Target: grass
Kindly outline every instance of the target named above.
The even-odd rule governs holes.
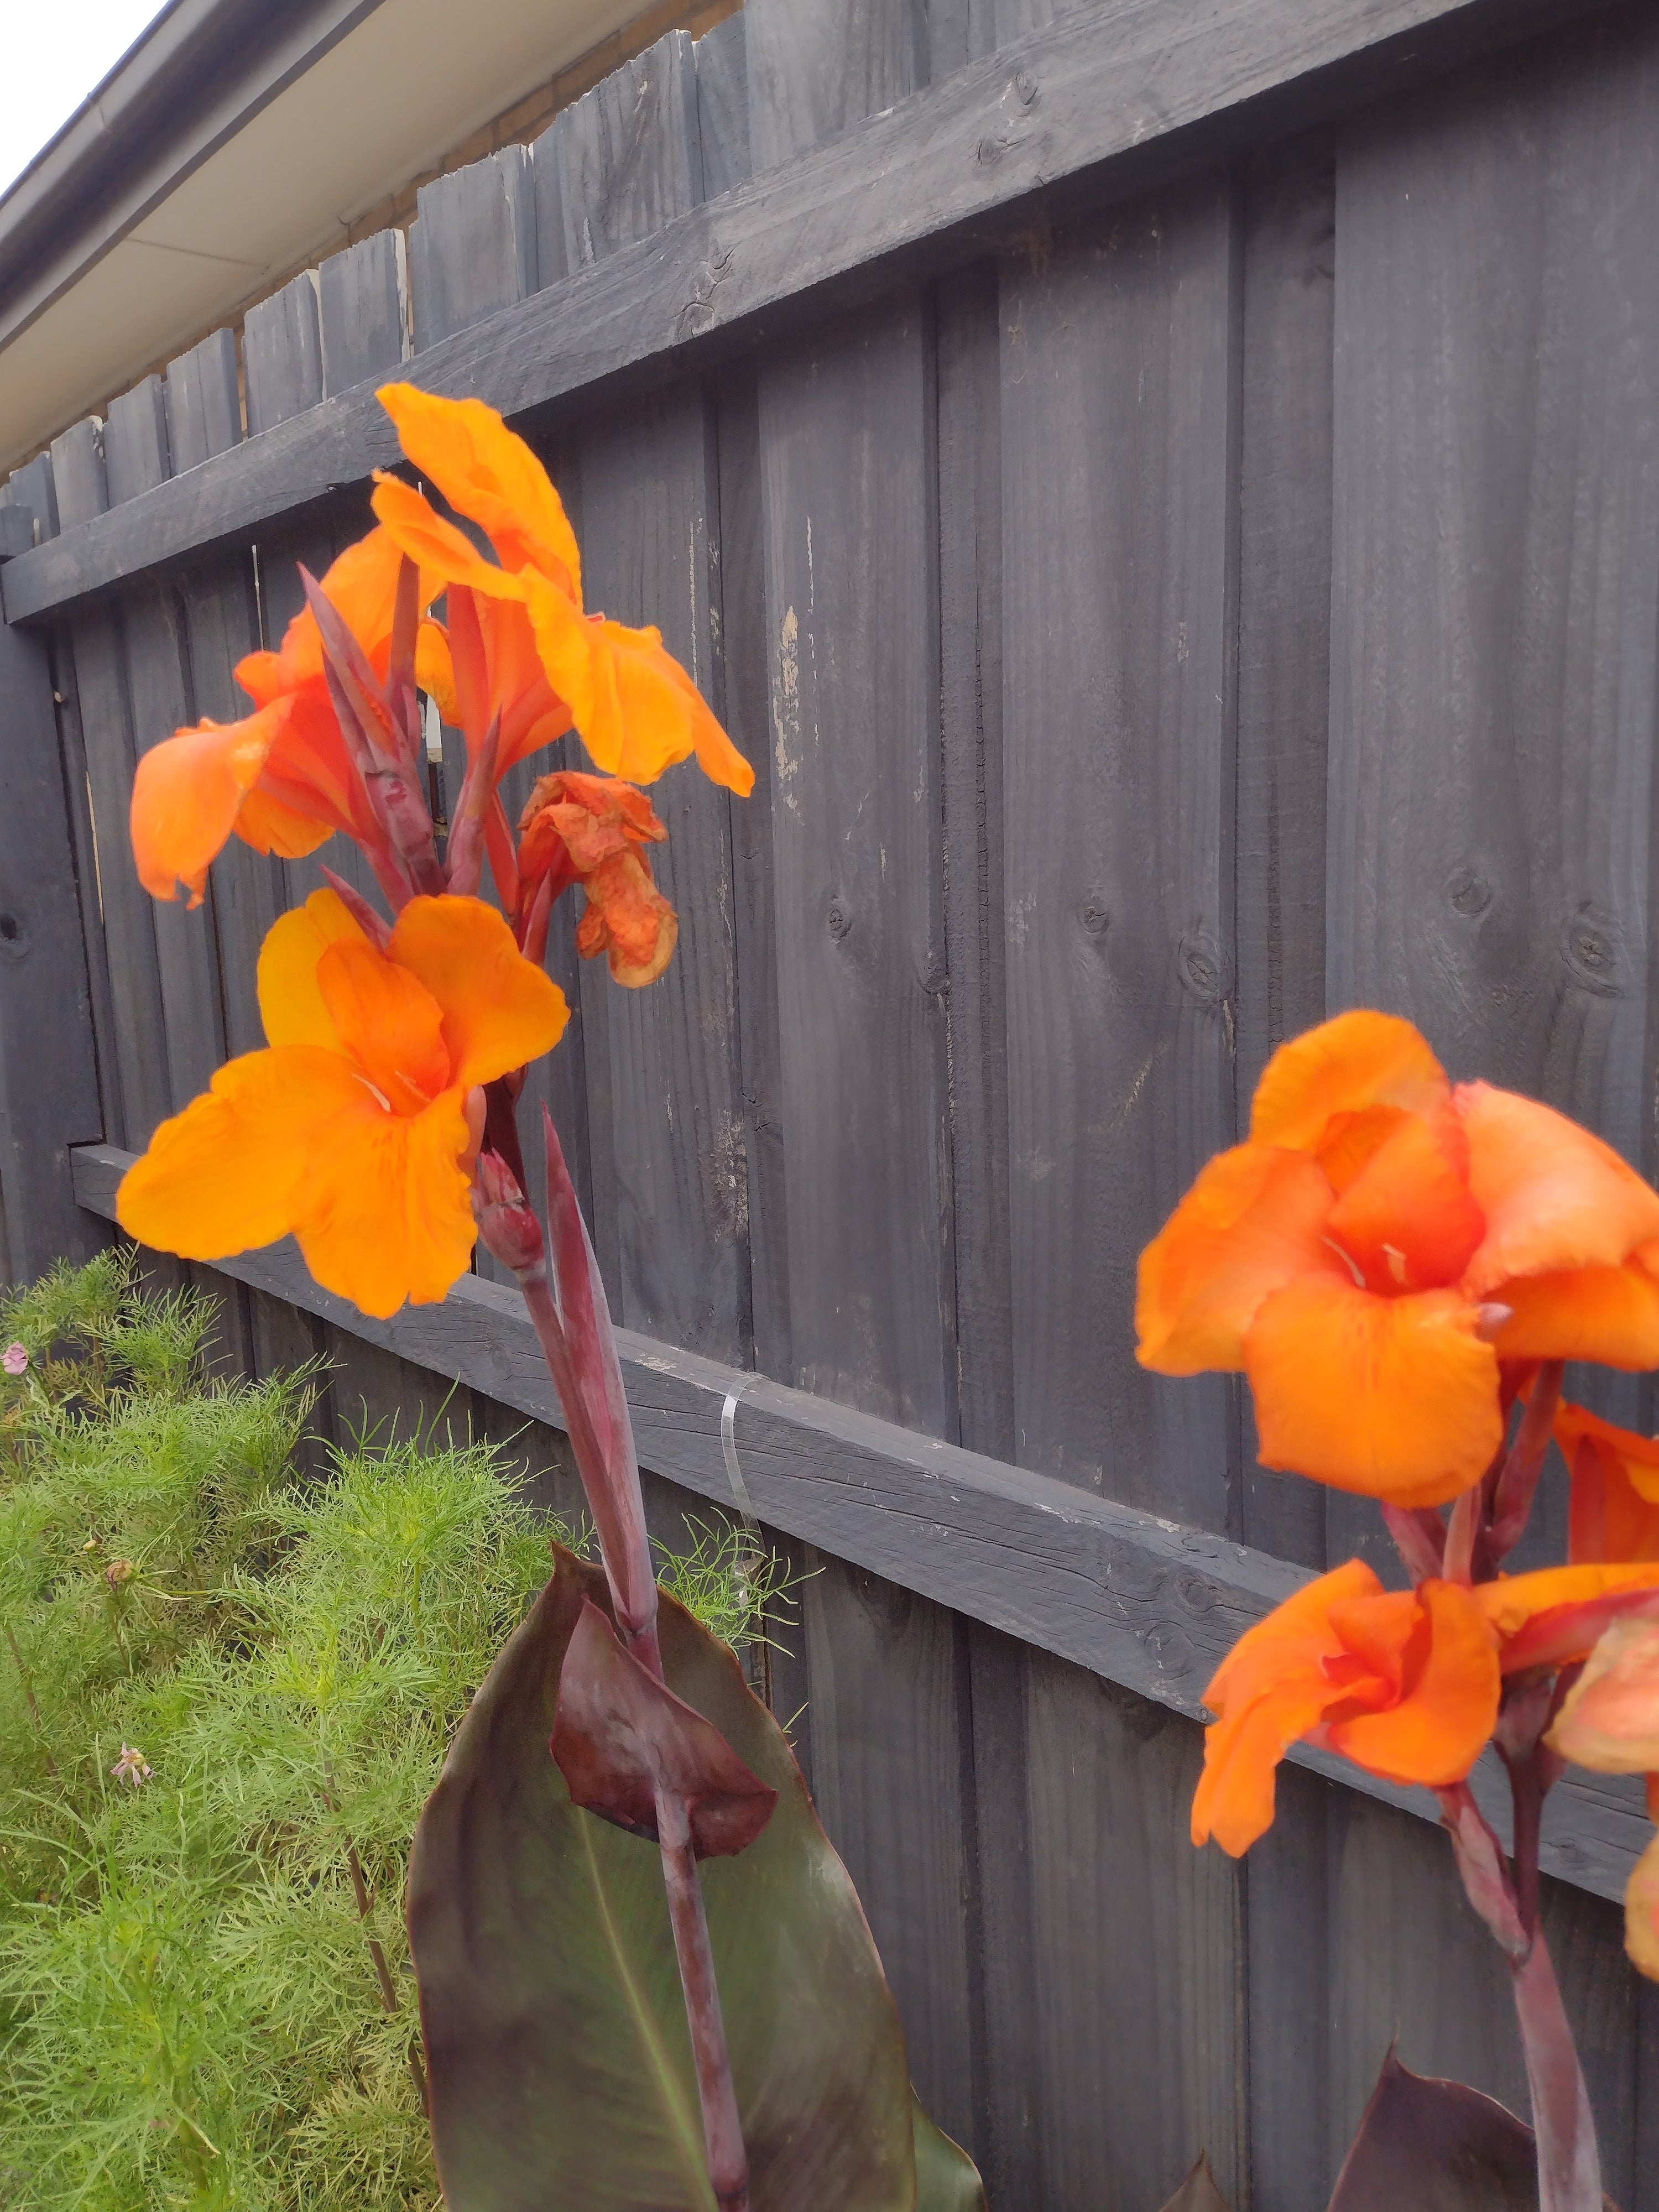
[[[423,2212],[440,2204],[424,2126],[415,1996],[400,1909],[410,1837],[452,1732],[500,1646],[546,1578],[548,1535],[580,1541],[523,1498],[492,1447],[419,1441],[340,1453],[330,1480],[302,1481],[290,1468],[319,1379],[308,1372],[259,1383],[207,1382],[200,1357],[212,1316],[206,1301],[144,1295],[125,1256],[107,1253],[82,1270],[62,1270],[0,1310],[0,1345],[21,1340],[31,1358],[21,1376],[0,1375],[0,2205],[17,2211]],[[778,1574],[745,1533],[708,1525],[664,1570],[664,1583],[734,1646],[756,1639]]]

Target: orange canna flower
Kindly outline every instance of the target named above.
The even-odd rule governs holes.
[[[137,763],[131,803],[131,836],[139,878],[154,896],[170,901],[182,881],[193,908],[202,902],[209,867],[234,831],[258,852],[297,859],[316,849],[337,830],[368,845],[380,835],[330,704],[317,620],[307,607],[290,622],[279,652],[256,651],[236,665],[236,680],[254,706],[251,715],[229,725],[203,721],[152,748]],[[386,531],[377,529],[342,553],[323,578],[323,588],[384,678],[389,659],[401,550]],[[441,578],[423,571],[419,587],[423,608],[441,587]]]
[[[594,761],[607,773],[636,783],[653,781],[667,767],[695,753],[710,779],[747,796],[754,775],[653,627],[636,629],[582,611],[579,556],[558,495],[539,460],[494,411],[477,400],[448,401],[396,383],[380,390],[408,458],[453,507],[484,529],[501,565],[485,561],[463,533],[438,515],[420,492],[381,472],[374,497],[375,514],[414,559],[436,568],[450,584],[522,608],[552,695],[564,703]]]
[[[577,933],[577,949],[586,958],[607,951],[611,974],[617,982],[635,988],[647,985],[665,972],[678,939],[678,917],[653,884],[645,848],[666,840],[667,832],[643,793],[622,781],[562,771],[540,779],[521,815],[519,865],[526,907],[541,880],[547,880],[550,900],[574,882],[582,884],[588,901]]]
[[[1204,1702],[1218,1717],[1206,1733],[1205,1765],[1192,1810],[1194,1842],[1214,1838],[1237,1856],[1272,1825],[1276,1766],[1293,1743],[1310,1738],[1388,1780],[1443,1788],[1463,1779],[1480,1757],[1497,1720],[1502,1678],[1537,1666],[1553,1668],[1585,1657],[1620,1611],[1659,1613],[1659,1567],[1619,1565],[1553,1569],[1474,1586],[1429,1579],[1410,1592],[1388,1592],[1367,1565],[1354,1559],[1307,1585],[1238,1640],[1205,1692]]]
[[[469,1191],[481,1111],[469,1094],[551,1048],[568,1015],[558,987],[520,954],[501,915],[473,898],[416,897],[404,908],[382,951],[372,944],[335,893],[321,890],[273,926],[260,955],[258,992],[270,1048],[236,1058],[216,1073],[209,1092],[160,1127],[118,1193],[118,1219],[137,1241],[192,1259],[216,1260],[295,1234],[315,1279],[380,1319],[404,1304],[437,1302],[465,1270],[476,1234]]]
[[[1279,1049],[1257,1086],[1249,1141],[1212,1158],[1141,1259],[1136,1315],[1141,1363],[1164,1374],[1241,1368],[1252,1382],[1263,1462],[1407,1507],[1444,1503],[1479,1479],[1503,1441],[1498,1359],[1588,1358],[1633,1368],[1659,1364],[1659,1196],[1601,1140],[1540,1103],[1477,1083],[1452,1086],[1419,1032],[1400,1018],[1359,1011],[1340,1017]]]
[[[1595,1771],[1646,1775],[1650,1814],[1659,1822],[1659,1622],[1624,1619],[1605,1630],[1546,1739],[1559,1755]],[[1626,1947],[1632,1961],[1644,1974],[1659,1980],[1659,1837],[1655,1838],[1639,1860],[1626,1890]]]
[[[1565,1401],[1558,1409],[1553,1430],[1571,1476],[1568,1556],[1573,1562],[1659,1560],[1659,1439],[1643,1437]]]
[[[1239,1639],[1205,1692],[1205,1703],[1218,1717],[1206,1732],[1204,1769],[1191,1810],[1194,1843],[1214,1838],[1231,1856],[1241,1856],[1273,1823],[1277,1765],[1293,1743],[1312,1736],[1373,1773],[1395,1781],[1444,1786],[1463,1779],[1478,1759],[1497,1718],[1500,1681],[1497,1639],[1470,1591],[1459,1584],[1429,1581],[1413,1592],[1389,1593],[1364,1563],[1355,1559],[1306,1586]]]

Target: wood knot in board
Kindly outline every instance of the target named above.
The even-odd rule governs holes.
[[[826,912],[826,926],[830,935],[838,941],[844,939],[850,933],[854,926],[852,915],[846,903],[840,897],[831,898]]]
[[[1182,986],[1199,1003],[1208,1006],[1218,1003],[1224,997],[1225,975],[1220,949],[1209,933],[1200,930],[1184,933],[1176,949],[1176,969]]]
[[[9,910],[0,912],[0,954],[19,955],[27,950],[27,934],[17,915]]]
[[[1112,918],[1110,908],[1104,898],[1097,892],[1085,892],[1079,909],[1079,924],[1085,933],[1097,939],[1103,937],[1110,927]]]
[[[998,117],[994,125],[978,142],[975,157],[981,166],[991,166],[1024,139],[1028,133],[1024,127],[1040,101],[1040,86],[1030,71],[1020,70],[1009,82],[1000,101]]]
[[[1587,906],[1568,917],[1564,926],[1561,944],[1563,959],[1576,985],[1596,995],[1611,998],[1622,995],[1620,945],[1616,927],[1609,920]]]
[[[1455,869],[1447,883],[1447,895],[1453,909],[1466,919],[1479,920],[1491,908],[1496,896],[1495,888],[1486,876],[1467,862]]]
[[[1172,1622],[1161,1621],[1150,1627],[1142,1638],[1143,1646],[1152,1656],[1161,1674],[1179,1680],[1193,1674],[1199,1656],[1190,1639],[1180,1627]]]
[[[719,287],[731,271],[731,254],[727,251],[698,264],[690,278],[690,295],[678,318],[678,334],[683,337],[692,336],[709,328],[715,319],[714,300]]]

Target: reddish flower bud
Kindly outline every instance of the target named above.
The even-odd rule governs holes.
[[[473,1208],[481,1240],[490,1253],[517,1275],[540,1266],[544,1257],[543,1230],[514,1175],[497,1152],[486,1149],[478,1157],[472,1194]]]

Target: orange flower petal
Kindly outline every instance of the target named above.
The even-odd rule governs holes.
[[[371,505],[390,538],[425,571],[429,570],[448,585],[460,585],[485,594],[522,600],[526,590],[518,578],[484,559],[458,526],[439,516],[420,492],[393,476],[377,471]]]
[[[1458,1585],[1433,1581],[1424,1583],[1413,1600],[1425,1617],[1421,1666],[1391,1708],[1329,1721],[1327,1732],[1332,1746],[1367,1771],[1395,1782],[1441,1787],[1462,1779],[1478,1760],[1496,1723],[1501,1680],[1494,1634],[1468,1591]],[[1349,1630],[1343,1639],[1352,1646],[1354,1638]]]
[[[442,1013],[432,994],[416,976],[365,942],[345,939],[329,945],[316,969],[317,988],[343,1045],[392,1111],[409,1115],[422,1110],[451,1085],[450,1060],[444,1040]]]
[[[290,1231],[318,1140],[368,1096],[343,1057],[310,1046],[295,1045],[234,1059],[216,1073],[209,1092],[158,1127],[146,1152],[127,1172],[117,1196],[119,1224],[139,1242],[190,1259],[215,1260],[268,1244]]]
[[[1631,1371],[1643,1371],[1659,1364],[1659,1282],[1638,1257],[1632,1257],[1621,1267],[1584,1267],[1511,1278],[1493,1286],[1492,1301],[1510,1308],[1511,1316],[1494,1340],[1500,1358],[1588,1360]]]
[[[415,898],[403,909],[388,945],[389,957],[419,979],[443,1012],[443,1033],[453,1081],[465,1090],[524,1066],[551,1048],[562,1033],[569,1014],[563,994],[544,973],[522,957],[502,916],[477,898],[448,896]]]
[[[1457,1280],[1484,1235],[1486,1222],[1466,1187],[1467,1146],[1458,1123],[1447,1114],[1430,1117],[1405,1114],[1340,1195],[1328,1217],[1330,1231],[1360,1266],[1370,1287],[1389,1291],[1443,1287]]]
[[[1484,1473],[1502,1439],[1497,1357],[1477,1336],[1478,1310],[1453,1291],[1438,1291],[1395,1298],[1380,1297],[1350,1283],[1323,1277],[1306,1279],[1270,1294],[1244,1334],[1245,1366],[1254,1390],[1262,1463],[1402,1505],[1443,1504]]]
[[[1252,1110],[1251,1140],[1302,1150],[1317,1149],[1333,1117],[1381,1105],[1426,1114],[1444,1102],[1450,1090],[1440,1065],[1419,1032],[1407,1020],[1367,1010],[1357,1010],[1339,1016],[1282,1046],[1271,1060],[1257,1086]]]
[[[1213,1838],[1231,1855],[1239,1856],[1270,1826],[1273,1816],[1276,1767],[1288,1749],[1313,1729],[1327,1709],[1347,1693],[1325,1673],[1327,1660],[1340,1656],[1343,1647],[1328,1618],[1334,1604],[1379,1592],[1378,1578],[1363,1562],[1355,1559],[1301,1589],[1240,1638],[1203,1693],[1205,1705],[1218,1717],[1206,1734],[1204,1768],[1191,1808],[1194,1844]]]
[[[180,732],[149,750],[137,763],[131,797],[131,830],[136,866],[141,881],[153,896],[171,902],[180,879],[188,886],[192,908],[201,903],[210,865],[230,836],[244,803],[292,712],[287,701],[278,700],[241,721],[222,726],[209,721]]]
[[[1627,1619],[1613,1622],[1601,1637],[1550,1730],[1547,1742],[1562,1756],[1587,1769],[1607,1773],[1647,1773],[1659,1771],[1659,1623]]]
[[[1205,1166],[1169,1221],[1140,1255],[1136,1315],[1139,1361],[1158,1372],[1182,1375],[1243,1366],[1244,1334],[1267,1295],[1311,1271],[1322,1276],[1346,1265],[1324,1241],[1325,1221],[1333,1201],[1329,1183],[1314,1160],[1301,1153],[1250,1142],[1218,1155]]]
[[[381,674],[385,675],[404,549],[391,532],[377,527],[346,548],[325,571],[320,583],[324,592]],[[323,679],[324,664],[320,633],[308,605],[293,617],[283,637],[277,660],[280,682],[286,690]],[[411,555],[420,562],[419,602],[422,611],[442,586],[442,573],[416,553]],[[269,681],[254,665],[273,657],[257,654],[238,665],[237,678],[253,697],[258,696],[249,680]]]
[[[495,411],[475,398],[454,400],[434,397],[404,382],[380,386],[377,396],[394,422],[404,452],[422,476],[428,477],[453,507],[484,528],[505,568],[516,571],[529,564],[548,576],[580,605],[580,556],[574,536],[547,471],[528,446],[507,428]]]
[[[453,672],[447,631],[440,623],[429,617],[422,619],[416,634],[416,677],[417,687],[437,702],[441,720],[452,727],[459,727],[459,714],[455,695]]]
[[[1659,1981],[1659,1837],[1656,1837],[1641,1856],[1627,1887],[1626,1910],[1626,1939],[1627,1953],[1634,1965],[1644,1976]]]
[[[1659,1560],[1659,1441],[1623,1429],[1565,1401],[1558,1409],[1553,1434],[1567,1461],[1571,1477],[1569,1558],[1572,1563],[1638,1563]]]
[[[310,1164],[294,1232],[315,1280],[376,1318],[387,1318],[405,1303],[436,1303],[466,1271],[476,1235],[467,1163],[471,1145],[461,1086],[446,1092],[421,1115],[409,1117],[383,1111],[360,1083],[356,1089],[362,1103],[330,1129],[328,1146],[318,1147]]]
[[[738,753],[684,670],[663,648],[659,632],[653,627],[635,629],[606,619],[599,623],[592,735],[578,714],[575,723],[595,760],[608,771],[635,784],[651,783],[671,765],[696,752],[705,772],[714,781],[746,797],[753,787],[753,769]]]
[[[1503,1642],[1507,1644],[1535,1617],[1564,1607],[1586,1605],[1607,1595],[1659,1588],[1659,1565],[1639,1563],[1588,1564],[1542,1570],[1477,1585],[1474,1595],[1485,1615]],[[1601,1632],[1598,1627],[1586,1648],[1592,1648]]]
[[[1453,1103],[1469,1137],[1469,1188],[1486,1218],[1487,1233],[1465,1274],[1464,1289],[1474,1298],[1486,1298],[1509,1279],[1562,1270],[1620,1266],[1635,1249],[1659,1237],[1659,1196],[1607,1145],[1542,1103],[1480,1083],[1459,1085]]]
[[[318,982],[318,966],[330,946],[339,942],[367,946],[368,940],[343,902],[332,890],[325,888],[312,893],[303,907],[281,915],[266,935],[258,965],[258,994],[266,1036],[271,1046],[311,1045],[337,1054],[342,1050],[341,1038]]]
[[[290,806],[258,784],[244,799],[235,823],[236,834],[255,851],[287,859],[303,858],[318,849],[335,835],[335,824]]]

